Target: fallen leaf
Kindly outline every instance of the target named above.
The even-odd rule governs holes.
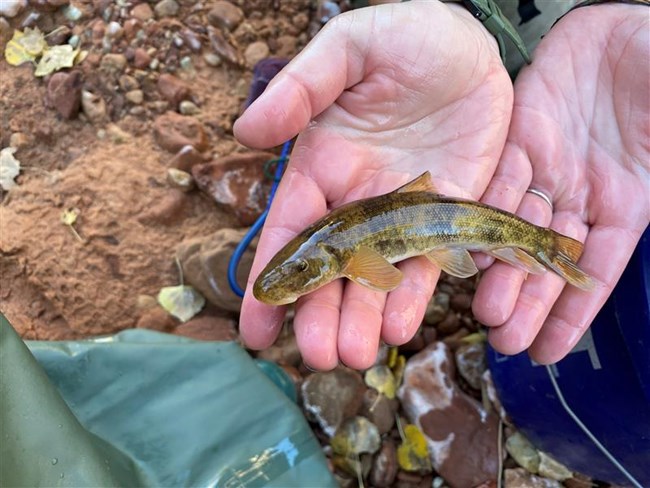
[[[20,171],[20,163],[13,155],[17,150],[17,148],[8,147],[0,150],[0,186],[7,191],[17,185],[14,180]]]
[[[183,322],[186,322],[199,312],[205,306],[205,298],[199,292],[189,285],[177,285],[179,286],[165,287],[161,289],[157,297],[158,303],[169,313]]]
[[[67,209],[62,212],[61,217],[61,222],[66,225],[71,226],[75,223],[77,218],[79,214],[80,213],[78,209],[74,208],[72,209]]]
[[[24,33],[18,30],[14,31],[12,39],[8,42],[4,53],[6,61],[11,65],[18,66],[26,62],[34,62],[36,58],[40,55],[47,46],[43,33],[37,28],[32,29],[26,28]]]
[[[385,365],[378,365],[369,369],[365,372],[364,379],[366,385],[376,390],[388,398],[391,399],[395,398],[396,387],[395,378],[390,368]]]
[[[68,44],[57,45],[45,50],[35,70],[35,76],[40,77],[45,76],[59,70],[72,67],[79,50],[74,50],[73,47]]]
[[[398,464],[403,470],[412,472],[417,471],[430,471],[432,468],[430,460],[425,436],[416,425],[408,424],[403,429],[404,437],[397,451]]]
[[[380,433],[374,424],[364,417],[356,416],[347,420],[339,427],[330,444],[334,452],[343,456],[350,457],[358,456],[363,453],[368,453],[372,454],[379,450],[381,443]]]

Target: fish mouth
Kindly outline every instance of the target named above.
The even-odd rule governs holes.
[[[255,298],[259,301],[264,303],[268,305],[278,306],[287,305],[293,303],[297,300],[298,296],[292,296],[281,298],[273,298],[266,296],[258,296],[258,294],[254,293]]]

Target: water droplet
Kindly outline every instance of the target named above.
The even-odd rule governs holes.
[[[58,428],[62,428],[62,424],[58,424]]]
[[[58,459],[56,458],[52,458],[51,463],[53,464],[51,465],[56,465],[58,463]]]
[[[61,473],[60,476],[61,479],[65,478],[64,477],[64,473]]]

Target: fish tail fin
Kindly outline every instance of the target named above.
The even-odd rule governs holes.
[[[577,262],[581,255],[583,250],[583,244],[576,240],[562,235],[551,230],[552,236],[553,244],[549,252],[540,256],[546,265],[572,285],[587,291],[591,290],[595,287],[595,283],[594,279],[577,266]]]

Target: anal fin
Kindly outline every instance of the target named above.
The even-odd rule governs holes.
[[[402,275],[401,271],[391,264],[382,256],[371,248],[365,246],[360,248],[352,257],[343,270],[343,274],[348,278],[368,288],[378,291],[390,291],[396,288],[402,280]]]
[[[534,258],[519,248],[500,248],[486,252],[489,254],[500,260],[505,262],[517,268],[532,274],[540,274],[545,272],[546,268]]]
[[[398,193],[413,192],[417,192],[421,191],[425,192],[436,193],[437,195],[438,192],[432,180],[430,172],[426,171],[419,176],[396,190],[394,191]]]
[[[442,248],[431,251],[427,254],[427,258],[437,266],[450,275],[462,278],[467,278],[479,272],[470,254],[467,250],[460,248]]]

